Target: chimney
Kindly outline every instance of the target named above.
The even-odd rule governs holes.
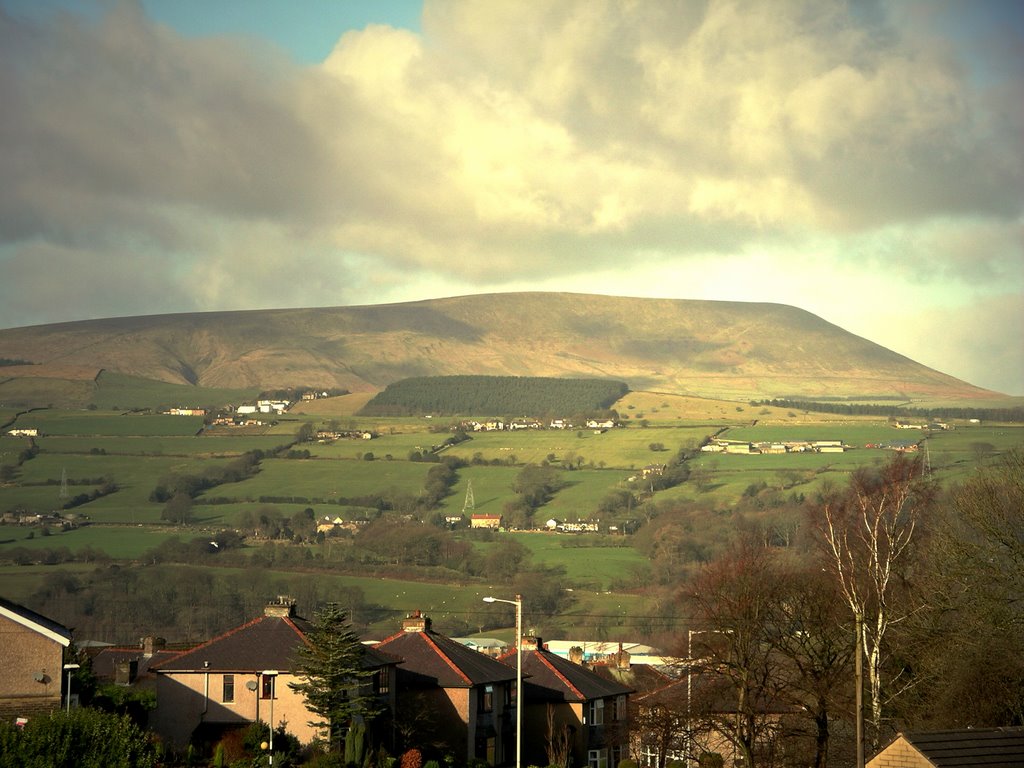
[[[276,602],[269,603],[265,606],[264,613],[265,617],[290,618],[295,616],[295,600],[286,596],[278,596]]]
[[[621,642],[620,641],[618,651],[615,656],[616,666],[619,670],[626,670],[630,669],[630,656],[629,652],[625,651]]]
[[[573,663],[582,665],[584,658],[583,648],[579,646],[574,646],[569,649],[568,659]]]
[[[117,661],[114,666],[114,682],[116,685],[125,686],[131,685],[137,677],[138,671],[138,660],[136,659]]]
[[[524,651],[533,651],[531,650],[543,651],[544,649],[543,641],[541,637],[533,635],[524,635],[522,638],[522,647]]]
[[[165,647],[166,643],[165,639],[161,637],[151,636],[146,636],[141,639],[143,652],[143,656],[147,658],[152,657],[156,651],[161,650]]]
[[[402,628],[404,632],[421,632],[431,630],[431,620],[429,617],[422,615],[420,611],[416,610],[402,622]]]

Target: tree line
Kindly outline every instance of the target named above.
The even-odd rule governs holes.
[[[1024,408],[979,408],[946,406],[924,409],[873,403],[847,403],[793,399],[769,399],[751,401],[750,406],[768,406],[796,410],[848,415],[866,415],[892,418],[899,417],[907,417],[929,419],[974,419],[1015,423],[1024,422]]]

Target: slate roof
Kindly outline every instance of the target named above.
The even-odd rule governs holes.
[[[13,601],[0,597],[0,615],[5,617],[37,632],[60,644],[65,647],[69,646],[72,638],[72,633],[70,629],[57,622]]]
[[[582,702],[632,693],[633,689],[613,680],[607,679],[576,663],[543,649],[524,649],[522,654],[525,700],[529,702]],[[514,650],[500,656],[500,660],[515,670],[516,654]]]
[[[295,664],[295,653],[298,647],[305,643],[305,634],[309,629],[309,623],[297,617],[261,616],[207,642],[151,667],[157,672],[196,672],[200,671],[241,672],[275,669],[283,671],[291,671]]]
[[[312,625],[305,619],[297,617],[262,616],[189,650],[175,654],[170,658],[150,665],[149,670],[159,672],[247,672],[274,669],[284,672],[295,672],[297,659],[296,652],[306,642],[305,637]],[[396,663],[400,660],[364,644],[363,668],[373,669]]]
[[[374,648],[401,659],[398,669],[401,678],[415,686],[436,686],[444,688],[468,688],[478,685],[515,680],[515,671],[504,664],[428,628],[417,631],[401,631],[378,643]]]
[[[902,738],[906,740],[937,768],[965,768],[969,766],[985,766],[989,768],[1018,768],[1024,764],[1024,727],[1009,727],[1005,728],[981,728],[977,729],[902,733],[894,741]]]

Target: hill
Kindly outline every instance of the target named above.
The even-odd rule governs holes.
[[[12,391],[25,401],[37,381],[47,393],[62,391],[51,382],[76,378],[66,390],[78,393],[90,381],[79,372],[99,369],[157,381],[208,388],[265,389],[295,386],[342,388],[355,393],[377,391],[398,380],[416,376],[456,375],[590,377],[624,380],[633,389],[738,399],[795,397],[928,400],[990,400],[999,396],[924,366],[794,307],[777,304],[628,298],[566,293],[516,293],[468,296],[385,305],[220,312],[103,319],[0,330],[0,358],[34,363],[0,367],[0,402],[13,402]]]

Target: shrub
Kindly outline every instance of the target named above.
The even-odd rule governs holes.
[[[155,768],[158,764],[158,751],[146,734],[127,717],[108,714],[84,707],[70,712],[58,711],[46,716],[32,718],[21,728],[5,722],[0,722],[0,768],[23,768],[27,766],[46,766],[50,768]]]

